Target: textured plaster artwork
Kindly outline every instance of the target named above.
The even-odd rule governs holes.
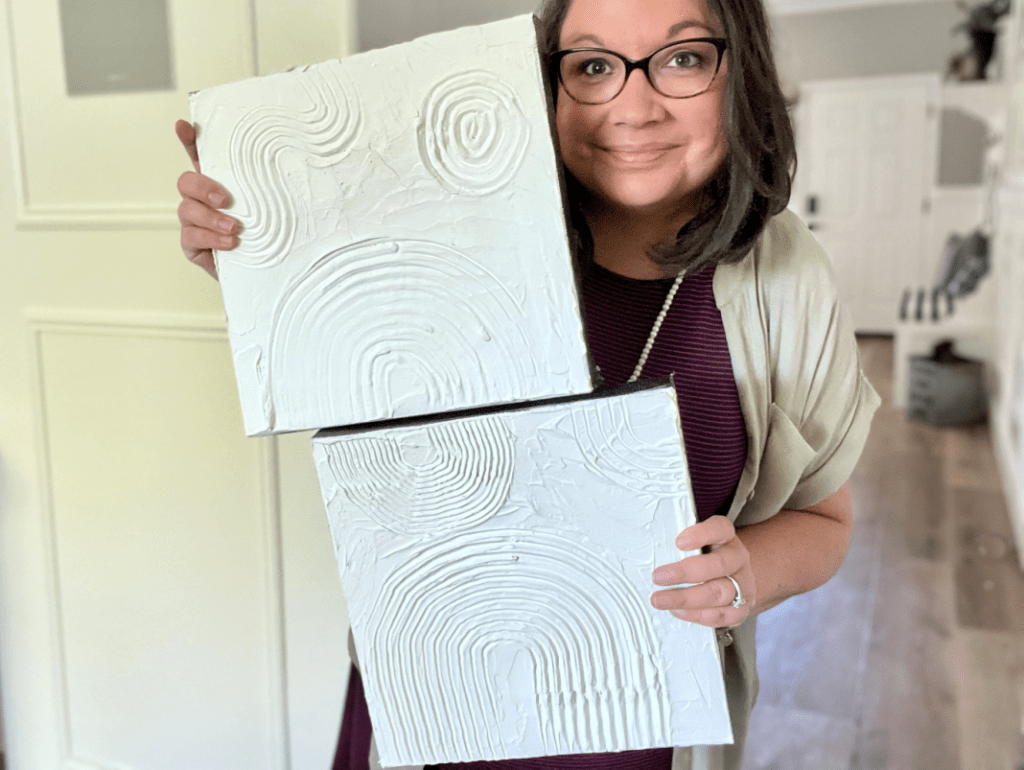
[[[199,92],[191,98],[203,171],[233,192],[232,213],[244,227],[237,250],[216,254],[247,433],[253,435],[343,425],[589,392],[592,384],[563,212],[561,184],[533,18],[526,17],[429,36],[403,45]]]
[[[714,632],[651,608],[652,568],[681,558],[673,538],[695,519],[674,388],[662,387],[487,413],[445,421],[406,421],[366,430],[326,430],[314,437],[314,448],[381,761],[384,766],[510,758],[731,742],[732,738]]]

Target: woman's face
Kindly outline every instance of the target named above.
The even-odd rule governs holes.
[[[718,169],[726,153],[723,108],[728,53],[709,90],[695,97],[672,99],[655,92],[641,71],[633,70],[620,94],[608,103],[596,105],[577,104],[560,86],[556,115],[560,149],[568,170],[599,202],[635,213],[672,211],[694,216],[699,191]],[[641,59],[668,42],[697,37],[721,36],[723,31],[702,0],[574,0],[561,30],[560,48],[596,47],[609,49],[632,59]]]

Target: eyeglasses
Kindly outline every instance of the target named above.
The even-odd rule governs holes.
[[[597,48],[581,48],[561,50],[551,55],[551,65],[558,70],[559,80],[568,95],[577,102],[590,105],[608,103],[622,91],[629,76],[634,69],[642,70],[653,88],[662,95],[671,98],[686,98],[696,96],[709,89],[720,67],[727,44],[726,39],[708,37],[672,42],[656,50],[643,60],[631,60],[613,51]]]

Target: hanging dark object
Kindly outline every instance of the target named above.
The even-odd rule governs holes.
[[[954,234],[950,235],[946,244],[943,269],[936,290],[949,295],[954,298],[962,298],[970,294],[976,289],[980,279],[990,271],[989,240],[979,229],[965,236]]]
[[[939,281],[930,289],[920,288],[915,291],[909,287],[905,289],[899,308],[899,319],[903,322],[913,321],[922,322],[929,320],[934,323],[954,315],[955,300],[965,298],[975,291],[980,281],[990,270],[989,240],[980,229],[967,235],[951,234],[946,242]]]
[[[1010,11],[1010,0],[993,0],[970,7],[962,0],[958,0],[957,6],[967,13],[967,19],[953,28],[953,33],[965,31],[971,39],[971,47],[967,50],[953,55],[950,59],[947,71],[947,79],[962,81],[986,80],[986,70],[993,56],[997,37],[996,25],[999,19]]]

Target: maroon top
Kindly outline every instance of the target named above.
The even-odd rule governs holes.
[[[698,516],[702,520],[717,513],[727,513],[746,459],[746,434],[723,325],[712,291],[713,267],[685,278],[665,319],[641,376],[645,379],[660,378],[674,373],[686,450]],[[635,280],[618,275],[596,265],[584,269],[581,300],[586,312],[589,350],[608,387],[623,384],[631,374],[671,285],[673,280]],[[670,770],[672,748],[628,752],[434,765],[441,770]],[[333,770],[367,770],[371,725],[359,673],[352,668],[343,723]]]

